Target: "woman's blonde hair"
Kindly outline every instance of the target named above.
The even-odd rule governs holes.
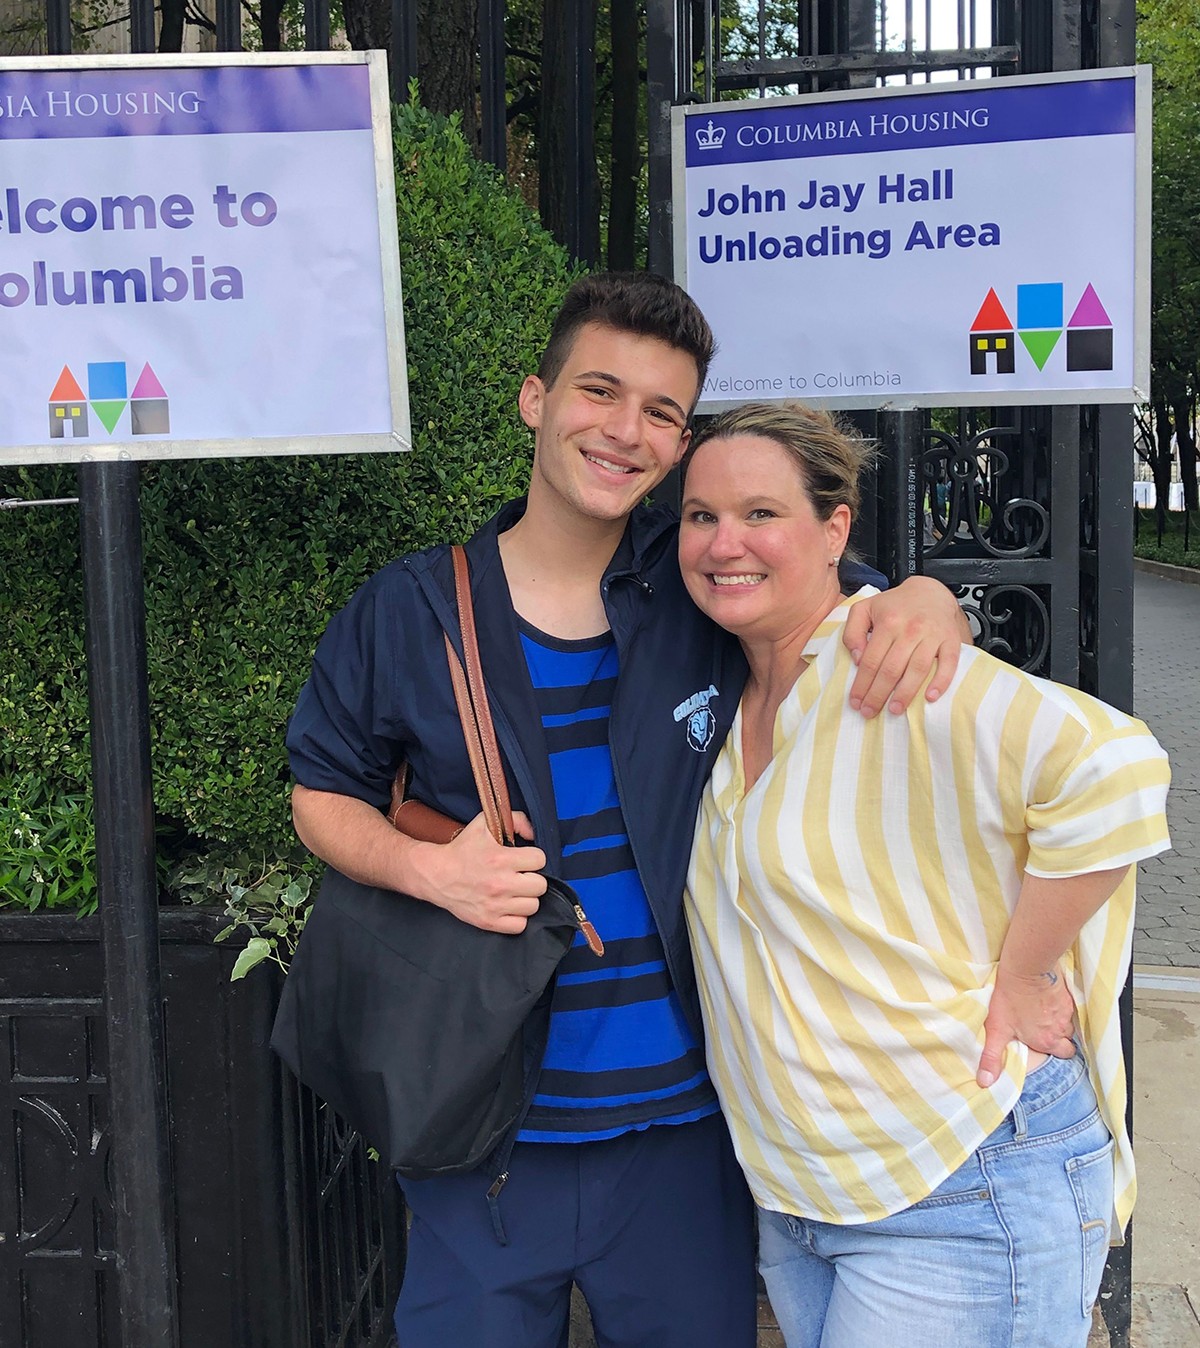
[[[846,505],[854,517],[860,505],[860,475],[876,461],[875,443],[859,435],[851,425],[832,414],[796,401],[777,403],[750,402],[719,415],[695,434],[681,465],[681,477],[686,481],[687,468],[696,451],[709,440],[739,437],[763,437],[777,442],[796,465],[807,495],[819,519],[828,520],[837,505]]]

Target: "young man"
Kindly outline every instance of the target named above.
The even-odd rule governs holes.
[[[755,1290],[751,1210],[704,1065],[696,992],[681,903],[698,795],[735,712],[745,674],[740,650],[694,610],[680,582],[672,514],[639,503],[679,460],[714,343],[706,321],[684,291],[659,277],[636,274],[585,277],[568,293],[537,375],[525,379],[518,405],[536,440],[528,499],[508,505],[468,545],[481,656],[520,831],[529,846],[501,848],[483,825],[442,652],[442,631],[457,632],[448,549],[436,548],[396,561],[369,581],[330,623],[289,729],[296,831],[309,848],[351,877],[438,904],[477,927],[517,934],[537,907],[545,869],[573,883],[607,947],[601,963],[580,943],[566,954],[551,996],[525,1029],[534,1085],[519,1128],[475,1174],[403,1184],[413,1216],[407,1271],[395,1319],[403,1348],[565,1348],[571,1282],[585,1291],[600,1344],[630,1348],[754,1348]],[[877,600],[846,640],[865,651],[856,692],[870,713],[892,692],[906,704],[938,659],[932,693],[949,683],[961,639],[957,606],[942,586],[918,579]],[[411,764],[413,794],[468,825],[452,844],[424,844],[397,834],[381,814],[400,757]]]

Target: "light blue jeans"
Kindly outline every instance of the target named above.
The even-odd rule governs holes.
[[[1084,1348],[1107,1254],[1113,1192],[1112,1141],[1100,1117],[1081,1054],[1069,1060],[1049,1059],[1028,1077],[1017,1106],[975,1154],[925,1199],[889,1218],[858,1225],[836,1225],[759,1209],[759,1266],[788,1348]]]

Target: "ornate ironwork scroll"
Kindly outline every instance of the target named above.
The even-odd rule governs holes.
[[[924,433],[934,446],[922,453],[927,542],[922,554],[928,561],[947,555],[959,539],[969,539],[984,554],[993,558],[1023,559],[1042,553],[1050,534],[1050,514],[1043,504],[1025,495],[1009,495],[1013,480],[1009,455],[995,443],[1000,438],[1020,435],[1016,427],[992,426],[964,438],[934,427]]]

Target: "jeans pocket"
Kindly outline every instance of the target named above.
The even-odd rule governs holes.
[[[1082,1261],[1081,1314],[1089,1316],[1097,1296],[1107,1256],[1112,1216],[1113,1192],[1112,1156],[1114,1144],[1111,1138],[1101,1149],[1067,1160],[1066,1171],[1079,1217]]]

